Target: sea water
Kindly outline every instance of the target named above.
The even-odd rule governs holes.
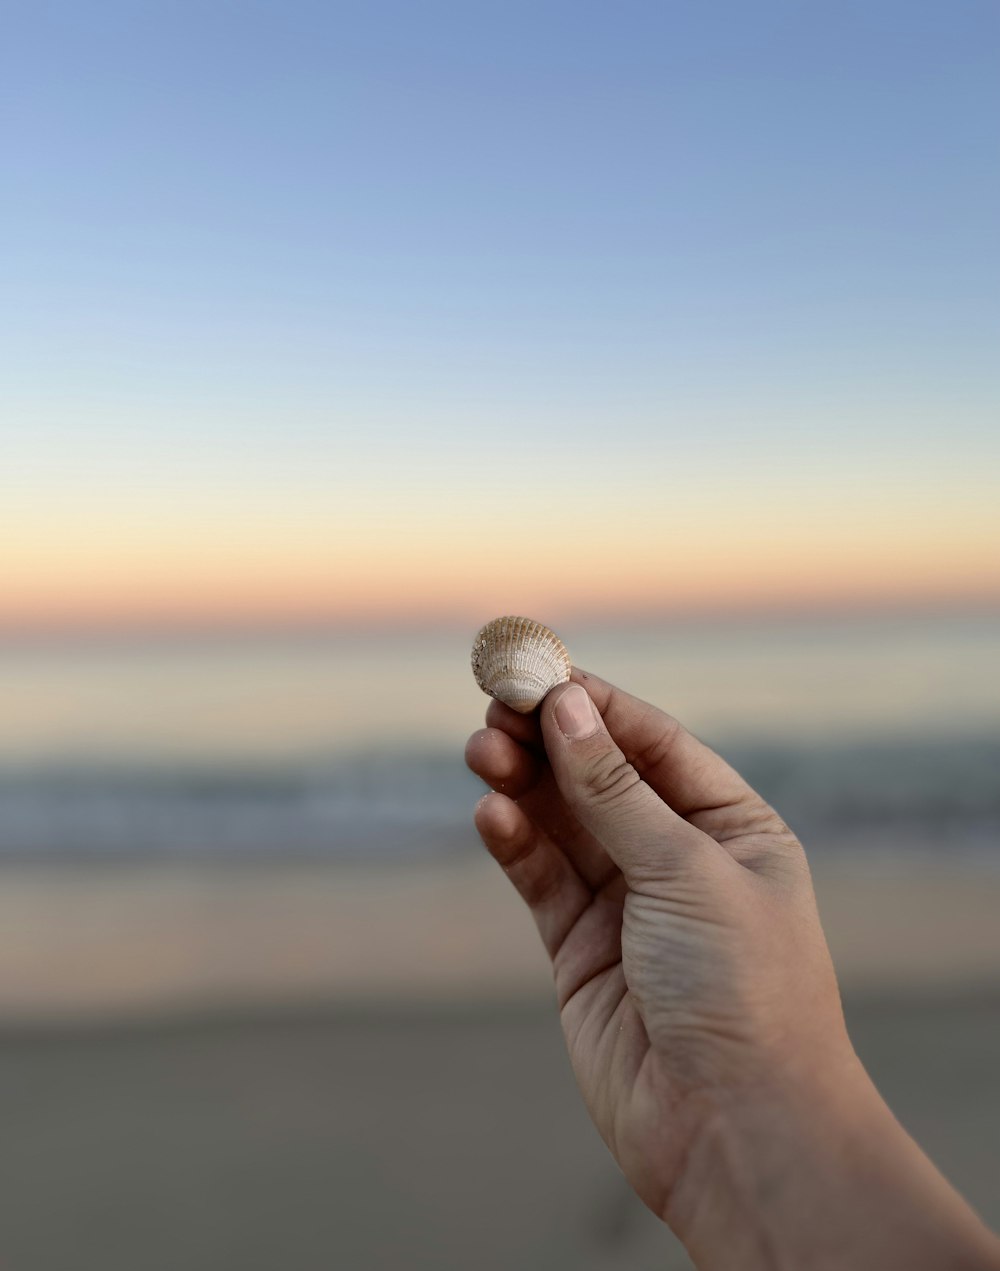
[[[481,723],[485,703],[467,667],[472,631],[423,629],[368,632],[7,640],[0,648],[0,856],[39,859],[178,854],[313,855],[389,860],[477,850],[469,813],[482,788],[461,762],[464,738]],[[736,763],[816,851],[967,853],[1000,861],[1000,615],[666,621],[563,628],[575,662],[665,707]]]

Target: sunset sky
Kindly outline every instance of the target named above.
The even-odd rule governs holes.
[[[475,620],[500,612],[628,614],[647,610],[1000,602],[1000,8],[992,0],[964,3],[546,3],[126,3],[25,5],[6,16],[0,72],[4,165],[0,290],[0,629],[102,625]]]

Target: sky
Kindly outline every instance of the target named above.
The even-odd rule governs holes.
[[[515,2],[39,3],[6,8],[0,68],[0,630],[94,626],[479,621],[505,611],[559,621],[564,614],[909,604],[953,606],[1000,602],[1000,10],[993,0],[839,3]]]

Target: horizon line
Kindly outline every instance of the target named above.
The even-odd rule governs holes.
[[[291,614],[284,616],[247,614],[200,616],[182,613],[154,618],[124,615],[74,620],[0,619],[0,648],[30,644],[94,643],[99,644],[298,640],[306,641],[341,636],[382,636],[404,631],[430,635],[468,630],[470,634],[499,613],[472,614],[465,607],[405,620],[384,614]],[[956,618],[977,619],[1000,617],[1000,594],[972,593],[966,595],[859,597],[846,602],[843,597],[765,598],[758,603],[717,601],[674,605],[636,606],[622,612],[618,619],[609,618],[606,608],[560,604],[552,614],[524,614],[561,629],[619,629],[630,626],[646,628],[661,624],[694,626],[713,621],[752,624],[787,622]]]

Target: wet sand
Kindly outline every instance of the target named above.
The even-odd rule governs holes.
[[[378,870],[333,862],[89,863],[76,868],[5,865],[0,870],[0,1020],[110,1017],[220,1007],[342,1002],[549,1000],[549,968],[529,916],[496,866],[484,854]],[[858,856],[848,859],[825,858],[813,867],[821,911],[842,984],[848,990],[911,991],[1000,985],[1000,868]]]

